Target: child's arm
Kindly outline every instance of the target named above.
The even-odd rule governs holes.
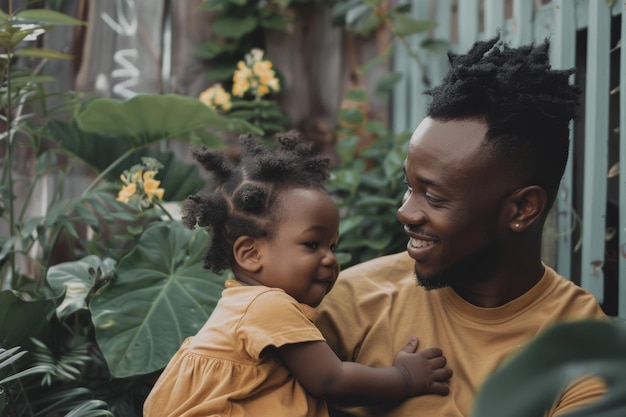
[[[400,400],[410,396],[425,394],[447,395],[449,391],[447,381],[452,375],[450,368],[445,368],[446,360],[440,349],[434,347],[415,354],[419,341],[413,337],[406,346],[397,355],[390,367],[374,368],[352,362],[344,362],[339,359],[325,342],[309,342],[286,345],[277,349],[277,353],[301,384],[313,395],[337,402],[355,404],[364,404],[382,400]]]

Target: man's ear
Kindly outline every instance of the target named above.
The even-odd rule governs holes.
[[[233,245],[233,254],[236,264],[240,267],[249,272],[257,272],[262,268],[261,258],[261,239],[255,238],[248,236],[239,236]]]
[[[541,221],[545,217],[548,200],[547,194],[544,188],[536,185],[525,187],[517,190],[507,199],[508,215],[507,221],[509,229],[515,232],[520,232],[525,230]]]

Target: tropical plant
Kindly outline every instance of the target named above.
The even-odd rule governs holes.
[[[626,324],[618,319],[612,322],[592,321],[565,322],[556,324],[531,341],[493,373],[479,390],[472,415],[476,417],[506,416],[515,417],[531,417],[544,415],[556,401],[563,390],[578,379],[584,377],[594,376],[604,381],[607,391],[600,400],[566,414],[567,417],[591,416],[598,417],[618,417],[626,414],[626,381],[623,377],[626,373]]]
[[[7,131],[0,136],[3,163],[0,175],[0,315],[0,356],[16,358],[2,362],[0,407],[16,416],[89,415],[141,415],[141,405],[151,386],[155,372],[162,368],[185,336],[193,334],[205,321],[220,295],[224,278],[203,270],[201,256],[208,241],[207,232],[187,230],[166,211],[165,203],[178,202],[204,185],[196,165],[183,162],[173,154],[153,147],[167,138],[211,146],[223,146],[222,134],[263,133],[248,122],[219,114],[195,98],[176,95],[140,95],[126,101],[85,97],[68,91],[60,104],[52,105],[45,85],[55,79],[39,74],[47,60],[69,58],[65,54],[34,47],[31,40],[60,25],[80,25],[84,23],[55,11],[35,9],[13,10],[10,0],[8,13],[0,11],[0,114]],[[78,196],[67,192],[66,181],[77,166],[90,172],[91,181]],[[24,159],[33,160],[32,170],[16,176]],[[25,57],[35,62],[35,69],[22,64]]]

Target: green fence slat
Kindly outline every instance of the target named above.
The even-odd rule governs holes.
[[[603,303],[604,277],[602,268],[604,261],[605,241],[608,155],[609,82],[610,18],[610,12],[604,0],[589,0],[589,21],[587,41],[586,107],[585,124],[584,165],[582,231],[581,284],[597,298],[599,302]]]
[[[504,28],[504,0],[485,0],[485,7],[484,11],[485,15],[485,23],[484,38],[490,38],[496,35],[496,33]]]
[[[420,57],[423,65],[421,65],[413,59],[409,58],[408,69],[409,67],[409,92],[408,121],[409,125],[405,128],[411,130],[419,124],[426,114],[426,108],[430,100],[429,96],[425,95],[424,92],[428,87],[424,82],[424,76],[428,77],[428,61],[426,55],[421,52]],[[410,14],[412,18],[419,20],[430,20],[429,0],[413,0]],[[422,33],[409,36],[407,39],[414,51],[418,51],[420,43],[426,38],[427,34]]]
[[[532,24],[533,3],[526,0],[513,0],[513,22],[511,26],[512,35],[511,37],[513,45],[525,45],[533,41]]]
[[[570,123],[570,135],[569,158],[566,166],[558,196],[555,204],[558,242],[556,270],[567,279],[571,279],[572,246],[573,208],[573,157],[574,153],[573,144],[573,123]],[[553,2],[554,18],[554,29],[551,39],[550,60],[552,66],[556,69],[568,69],[575,66],[576,39],[576,28],[574,4],[571,0],[558,0]],[[571,83],[575,80],[572,74]]]
[[[451,36],[452,6],[452,0],[440,0],[434,5],[435,9],[434,17],[438,25],[434,32],[434,39],[449,40]],[[446,53],[439,56],[432,57],[432,62],[430,76],[431,81],[434,86],[439,85],[449,69],[449,61]]]
[[[458,53],[465,53],[479,37],[479,0],[464,0],[459,2],[458,7],[458,22],[459,32],[458,36],[459,40],[458,49]]]
[[[403,131],[409,128],[408,115],[409,104],[408,97],[409,93],[408,64],[410,59],[406,48],[396,43],[393,55],[393,66],[394,70],[402,74],[402,77],[394,86],[392,97],[391,127],[393,132],[398,133]],[[398,1],[399,5],[407,4],[409,0]]]

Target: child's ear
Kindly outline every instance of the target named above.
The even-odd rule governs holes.
[[[258,272],[262,265],[261,260],[260,239],[255,238],[248,236],[239,236],[233,245],[233,254],[236,264],[240,267],[249,272]]]

